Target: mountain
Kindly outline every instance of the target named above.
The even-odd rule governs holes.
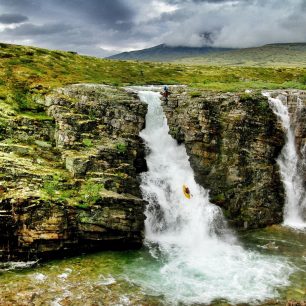
[[[236,49],[227,48],[203,47],[182,47],[184,46],[174,47],[168,46],[165,44],[161,44],[154,47],[135,51],[121,53],[108,57],[109,59],[128,60],[154,61],[158,61],[160,62],[167,61],[172,61],[188,57],[195,57],[213,53],[224,52],[235,50]]]
[[[177,59],[176,62],[188,64],[201,65],[240,66],[251,66],[274,67],[278,66],[289,67],[306,67],[306,43],[280,43],[278,44],[269,44],[259,47],[239,49],[223,52],[218,52],[206,54],[199,56],[194,56],[187,58]]]

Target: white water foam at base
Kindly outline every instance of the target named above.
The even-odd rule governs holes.
[[[225,299],[233,303],[245,302],[254,303],[277,296],[277,287],[289,285],[289,276],[293,269],[283,258],[269,256],[265,256],[255,252],[245,250],[236,240],[234,236],[228,229],[220,208],[210,203],[208,192],[196,183],[194,179],[194,174],[189,164],[188,157],[184,146],[176,143],[168,133],[169,129],[160,103],[159,94],[155,92],[140,91],[139,95],[142,101],[148,104],[148,113],[146,119],[146,128],[140,133],[150,151],[147,157],[148,172],[143,173],[141,186],[144,198],[149,202],[146,212],[146,242],[152,255],[158,264],[151,266],[144,267],[134,275],[134,281],[152,294],[156,295],[161,294],[171,304],[209,303],[216,299]],[[187,184],[191,191],[192,196],[190,200],[185,198],[182,192],[182,184]]]

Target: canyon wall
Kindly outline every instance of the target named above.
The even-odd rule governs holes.
[[[197,182],[210,190],[210,200],[222,208],[231,225],[240,228],[256,228],[282,222],[284,199],[284,190],[276,160],[284,144],[285,140],[283,129],[269,106],[267,98],[258,93],[217,93],[185,88],[173,88],[168,100],[163,102],[164,108],[170,129],[170,134],[181,143],[185,144]]]
[[[141,198],[137,174],[147,169],[144,157],[144,147],[138,132],[144,127],[147,106],[140,102],[137,96],[124,90],[106,86],[74,85],[55,91],[47,97],[37,100],[45,109],[47,113],[18,113],[13,110],[2,110],[0,122],[0,260],[45,258],[94,249],[117,249],[138,247],[142,245],[144,225],[144,210],[145,202]]]
[[[53,91],[50,95],[36,100],[46,111],[42,113],[26,112],[22,113],[0,106],[0,260],[48,258],[85,251],[105,249],[121,249],[141,247],[144,235],[144,212],[146,203],[141,197],[138,173],[146,171],[145,148],[139,133],[145,126],[146,105],[140,102],[136,93],[108,86],[82,85],[73,85]],[[184,143],[198,183],[210,190],[210,200],[221,207],[230,224],[237,228],[256,228],[283,222],[284,190],[276,160],[285,144],[285,135],[281,125],[269,107],[268,99],[259,92],[239,93],[219,93],[183,87],[173,87],[168,100],[162,102],[172,136],[180,143]],[[298,151],[303,155],[306,147],[306,126],[305,91],[272,91],[271,96],[280,96],[288,106],[293,119]],[[303,161],[300,166],[306,168]]]

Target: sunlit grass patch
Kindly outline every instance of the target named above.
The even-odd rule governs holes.
[[[291,88],[306,89],[306,68],[294,67],[260,67],[191,65],[167,63],[129,61],[121,61],[102,59],[74,54],[70,52],[57,51],[21,46],[0,44],[0,100],[12,107],[18,112],[42,112],[41,107],[33,102],[34,95],[41,96],[49,92],[54,88],[74,83],[100,83],[116,86],[158,84],[182,84],[217,91],[239,91],[247,89],[262,89]]]

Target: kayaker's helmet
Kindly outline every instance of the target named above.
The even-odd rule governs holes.
[[[168,91],[168,87],[166,86],[164,86],[164,91]]]

